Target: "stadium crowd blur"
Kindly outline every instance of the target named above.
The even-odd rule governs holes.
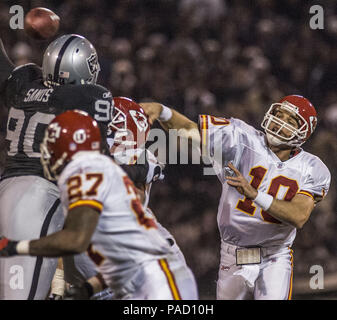
[[[86,36],[97,48],[101,69],[99,83],[109,88],[114,96],[127,96],[139,102],[155,100],[174,107],[195,121],[202,113],[220,116],[237,117],[259,128],[264,114],[270,104],[288,94],[301,94],[310,99],[318,111],[319,119],[317,130],[303,148],[317,155],[326,163],[332,174],[332,182],[329,195],[316,209],[303,229],[299,230],[294,245],[294,277],[309,276],[310,265],[321,265],[326,274],[337,272],[337,228],[336,173],[337,153],[337,93],[336,86],[337,64],[337,1],[265,0],[164,0],[76,1],[59,1],[15,1],[27,11],[32,7],[43,6],[54,10],[61,18],[61,27],[58,35],[65,33],[76,33]],[[175,236],[197,278],[201,299],[214,299],[218,265],[220,240],[216,224],[217,208],[221,187],[215,176],[203,176],[201,165],[167,165],[165,180],[154,185],[150,205],[160,220]],[[50,41],[39,42],[27,38],[22,30],[10,30],[9,25],[9,8],[14,1],[0,1],[0,33],[11,59],[18,65],[31,61],[41,64],[43,51]],[[324,30],[311,29],[309,7],[318,3],[324,8]],[[1,166],[4,161],[6,110],[1,108]]]

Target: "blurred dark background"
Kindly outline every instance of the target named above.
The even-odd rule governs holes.
[[[44,50],[50,41],[36,41],[28,38],[22,30],[9,29],[9,8],[14,4],[22,5],[26,14],[31,8],[42,6],[52,10],[61,17],[61,26],[57,36],[67,33],[78,33],[88,38],[96,47],[102,69],[99,78],[99,83],[109,88],[114,96],[127,96],[139,102],[155,100],[175,108],[196,122],[199,114],[205,113],[217,116],[237,117],[258,128],[265,112],[272,103],[289,94],[300,94],[306,96],[318,110],[319,122],[316,131],[303,148],[320,157],[330,169],[332,176],[330,192],[324,201],[316,207],[310,219],[298,234],[294,244],[294,299],[337,299],[337,222],[336,205],[337,121],[337,1],[273,0],[135,0],[105,1],[101,0],[9,1],[1,0],[0,5],[0,35],[11,59],[18,65],[29,62],[41,63]],[[150,205],[160,222],[173,233],[197,279],[201,299],[215,299],[215,293],[219,255],[220,239],[216,223],[217,206],[222,187],[215,176],[204,176],[200,165],[167,165],[166,179],[153,185]],[[324,30],[311,30],[309,23],[312,16],[309,12],[310,6],[319,4],[324,10]],[[325,278],[324,289],[310,290],[310,268],[316,265],[322,266]],[[7,110],[0,108],[0,171],[5,159],[5,134]]]

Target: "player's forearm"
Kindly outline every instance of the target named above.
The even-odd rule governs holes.
[[[149,117],[151,123],[156,120],[158,120],[162,127],[167,131],[175,129],[178,136],[183,138],[192,140],[194,146],[200,147],[200,134],[197,123],[196,123],[189,119],[185,116],[177,111],[171,108],[165,106],[159,103],[153,102],[147,103],[140,103],[141,107],[142,107]]]
[[[277,199],[271,195],[257,190],[249,184],[247,180],[244,179],[242,184],[239,182],[229,182],[229,184],[234,186],[243,188],[242,192],[243,191],[246,197],[253,200],[255,204],[256,204],[273,217],[280,221],[284,223],[289,224],[297,228],[302,228],[305,223],[308,219],[313,208],[313,201],[306,202],[307,199],[297,195],[290,201],[281,200]],[[229,167],[235,170],[238,177],[233,177],[235,178],[228,177],[229,180],[236,180],[242,178],[241,173],[229,163]]]
[[[45,237],[35,240],[31,240],[29,243],[29,250],[28,254],[32,256],[58,257],[62,256],[67,255],[77,254],[85,251],[89,244],[90,238],[88,240],[83,232],[79,232],[64,230],[60,231]]]
[[[189,119],[185,116],[177,111],[171,108],[170,108],[172,115],[170,119],[166,121],[161,121],[160,118],[158,119],[162,127],[166,130],[173,129],[177,129],[177,130],[181,129],[190,130],[197,129],[198,131],[198,127],[196,123]]]
[[[299,229],[302,228],[305,223],[308,219],[310,215],[311,210],[306,207],[299,204],[300,203],[295,203],[291,201],[280,200],[273,198],[270,208],[267,210],[268,214],[281,221],[287,224],[289,224]]]
[[[178,136],[186,139],[190,139],[193,143],[192,145],[197,147],[198,149],[200,145],[200,133],[198,129],[198,125],[177,111],[173,109],[169,109],[172,111],[172,115],[170,119],[167,121],[159,121],[161,125],[166,131],[173,130],[177,130],[177,134]]]
[[[37,256],[56,257],[66,255],[77,254],[85,251],[88,247],[92,236],[95,230],[98,221],[99,215],[96,209],[86,206],[80,206],[70,209],[65,222],[64,229],[37,240],[33,240],[29,242],[29,249],[28,251],[29,255]],[[17,252],[21,254],[23,253]]]
[[[177,111],[173,109],[156,102],[148,102],[144,103],[140,103],[140,105],[148,115],[152,122],[158,120],[163,128],[166,130],[173,129],[178,129],[176,130],[183,129],[190,130],[197,129],[198,131],[198,127],[196,123],[189,119],[185,116]]]
[[[305,223],[308,219],[314,207],[315,203],[313,198],[302,194],[297,194],[289,201],[276,199],[271,195],[254,188],[242,174],[230,161],[227,166],[235,173],[235,176],[226,176],[227,184],[237,189],[238,192],[251,200],[263,210],[278,220],[291,225],[297,228],[302,228]]]

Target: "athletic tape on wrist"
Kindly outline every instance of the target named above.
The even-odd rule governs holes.
[[[64,295],[65,288],[64,271],[61,269],[57,268],[54,275],[51,285],[51,294],[62,296]]]
[[[158,120],[162,121],[166,122],[164,121],[169,121],[171,119],[172,115],[172,110],[168,107],[167,107],[164,105],[162,105],[162,109],[161,113],[158,118]]]
[[[17,254],[22,255],[28,255],[29,253],[29,245],[30,241],[28,240],[22,240],[17,243],[16,248]]]
[[[272,203],[273,199],[274,198],[270,195],[266,193],[259,191],[257,196],[253,201],[265,211],[267,211],[270,207]]]

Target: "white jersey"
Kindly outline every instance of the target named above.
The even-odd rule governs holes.
[[[136,195],[133,184],[126,174],[116,163],[106,156],[94,153],[78,153],[63,171],[59,179],[58,184],[61,191],[61,199],[67,213],[69,209],[82,205],[91,206],[101,211],[98,224],[91,241],[91,245],[88,250],[88,254],[97,265],[97,271],[102,274],[107,284],[113,289],[119,290],[139,275],[142,264],[155,260],[164,259],[172,251],[166,240],[158,231],[155,221],[147,215]]]
[[[222,238],[225,242],[239,246],[291,246],[296,235],[296,228],[288,224],[283,223],[274,218],[253,202],[242,195],[234,188],[227,184],[225,176],[230,174],[227,165],[230,160],[235,166],[251,184],[255,188],[269,194],[278,199],[289,201],[298,193],[311,197],[317,200],[324,198],[328,191],[331,177],[328,169],[318,157],[299,149],[299,152],[286,161],[281,161],[266,144],[264,133],[235,118],[227,119],[204,115],[201,115],[199,119],[203,155],[210,159],[217,175],[223,186],[221,198],[219,203],[217,220],[220,233]]]
[[[145,198],[143,203],[143,207],[145,208],[147,214],[153,218],[156,222],[159,232],[172,244],[172,248],[173,252],[180,256],[182,262],[186,263],[185,259],[172,234],[165,228],[161,225],[152,211],[148,206],[150,198],[150,194],[152,183],[145,185]],[[117,161],[118,162],[123,163],[131,165],[136,163],[141,156],[143,152],[147,152],[146,153],[147,160],[152,162],[156,164],[159,163],[158,160],[153,153],[146,149],[136,148],[138,149],[127,149],[122,152],[112,154]]]

